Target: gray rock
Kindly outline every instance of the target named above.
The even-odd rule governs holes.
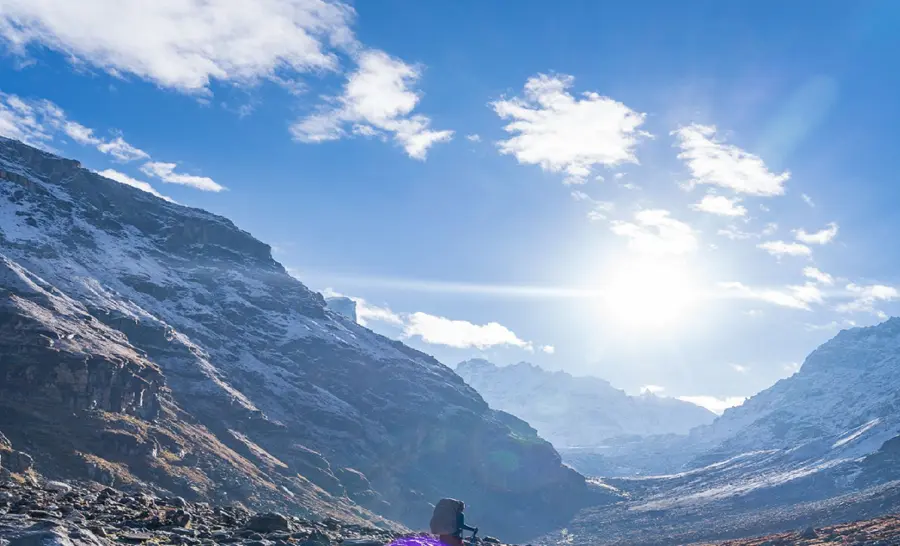
[[[345,539],[342,543],[341,541],[341,546],[383,546],[384,543],[381,541],[370,539]]]
[[[247,529],[261,533],[267,533],[279,531],[291,531],[291,525],[289,520],[283,515],[276,513],[268,513],[264,514],[258,514],[252,517],[248,522],[246,526]]]
[[[66,483],[55,481],[50,481],[45,484],[44,487],[47,491],[58,493],[67,493],[71,491],[72,487]]]
[[[9,546],[73,546],[72,541],[66,536],[56,531],[36,531],[23,534],[9,541]]]
[[[33,469],[33,458],[26,453],[19,451],[13,451],[1,461],[10,472],[17,473],[23,473]]]

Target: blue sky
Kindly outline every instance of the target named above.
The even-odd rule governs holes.
[[[451,363],[477,355],[505,364],[525,359],[553,369],[600,376],[633,393],[647,387],[663,395],[689,397],[718,410],[793,373],[806,354],[841,328],[875,323],[897,310],[898,254],[890,243],[900,223],[895,211],[900,81],[900,7],[892,2],[751,3],[686,2],[594,3],[377,2],[342,4],[309,0],[136,2],[127,11],[118,0],[5,0],[0,3],[0,132],[81,160],[87,167],[182,203],[222,214],[274,247],[275,257],[312,288],[357,297],[362,322]]]

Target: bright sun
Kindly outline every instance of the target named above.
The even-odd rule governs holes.
[[[612,320],[624,326],[645,328],[650,327],[664,327],[685,319],[688,312],[698,297],[695,284],[689,270],[683,263],[667,261],[663,259],[646,258],[639,260],[625,262],[612,269],[602,284],[602,300],[605,311]]]

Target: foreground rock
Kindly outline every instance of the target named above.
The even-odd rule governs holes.
[[[853,522],[815,529],[810,527],[800,531],[738,540],[732,540],[716,543],[719,546],[812,546],[830,544],[869,546],[894,546],[900,543],[900,515],[893,515],[869,520]]]
[[[314,521],[277,513],[254,514],[238,503],[228,506],[212,506],[206,503],[190,503],[178,497],[162,497],[140,491],[126,492],[96,485],[80,485],[49,482],[33,475],[30,481],[16,474],[0,480],[0,546],[94,546],[112,544],[165,544],[187,546],[210,546],[214,544],[227,544],[253,546],[381,546],[386,544],[430,546],[436,544],[432,537],[366,527],[332,519]]]

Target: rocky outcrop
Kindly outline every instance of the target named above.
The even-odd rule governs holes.
[[[242,500],[249,503],[380,521],[367,508],[416,528],[427,525],[432,502],[447,495],[465,498],[473,521],[512,538],[526,538],[564,522],[578,507],[593,498],[582,477],[562,464],[557,453],[529,427],[489,408],[479,395],[448,368],[427,355],[377,335],[327,307],[324,297],[307,289],[271,257],[270,248],[222,217],[165,201],[84,170],[78,164],[0,138],[0,287],[0,354],[14,355],[0,370],[5,375],[0,398],[0,428],[56,476],[79,472],[115,482],[146,481],[189,497]]]

